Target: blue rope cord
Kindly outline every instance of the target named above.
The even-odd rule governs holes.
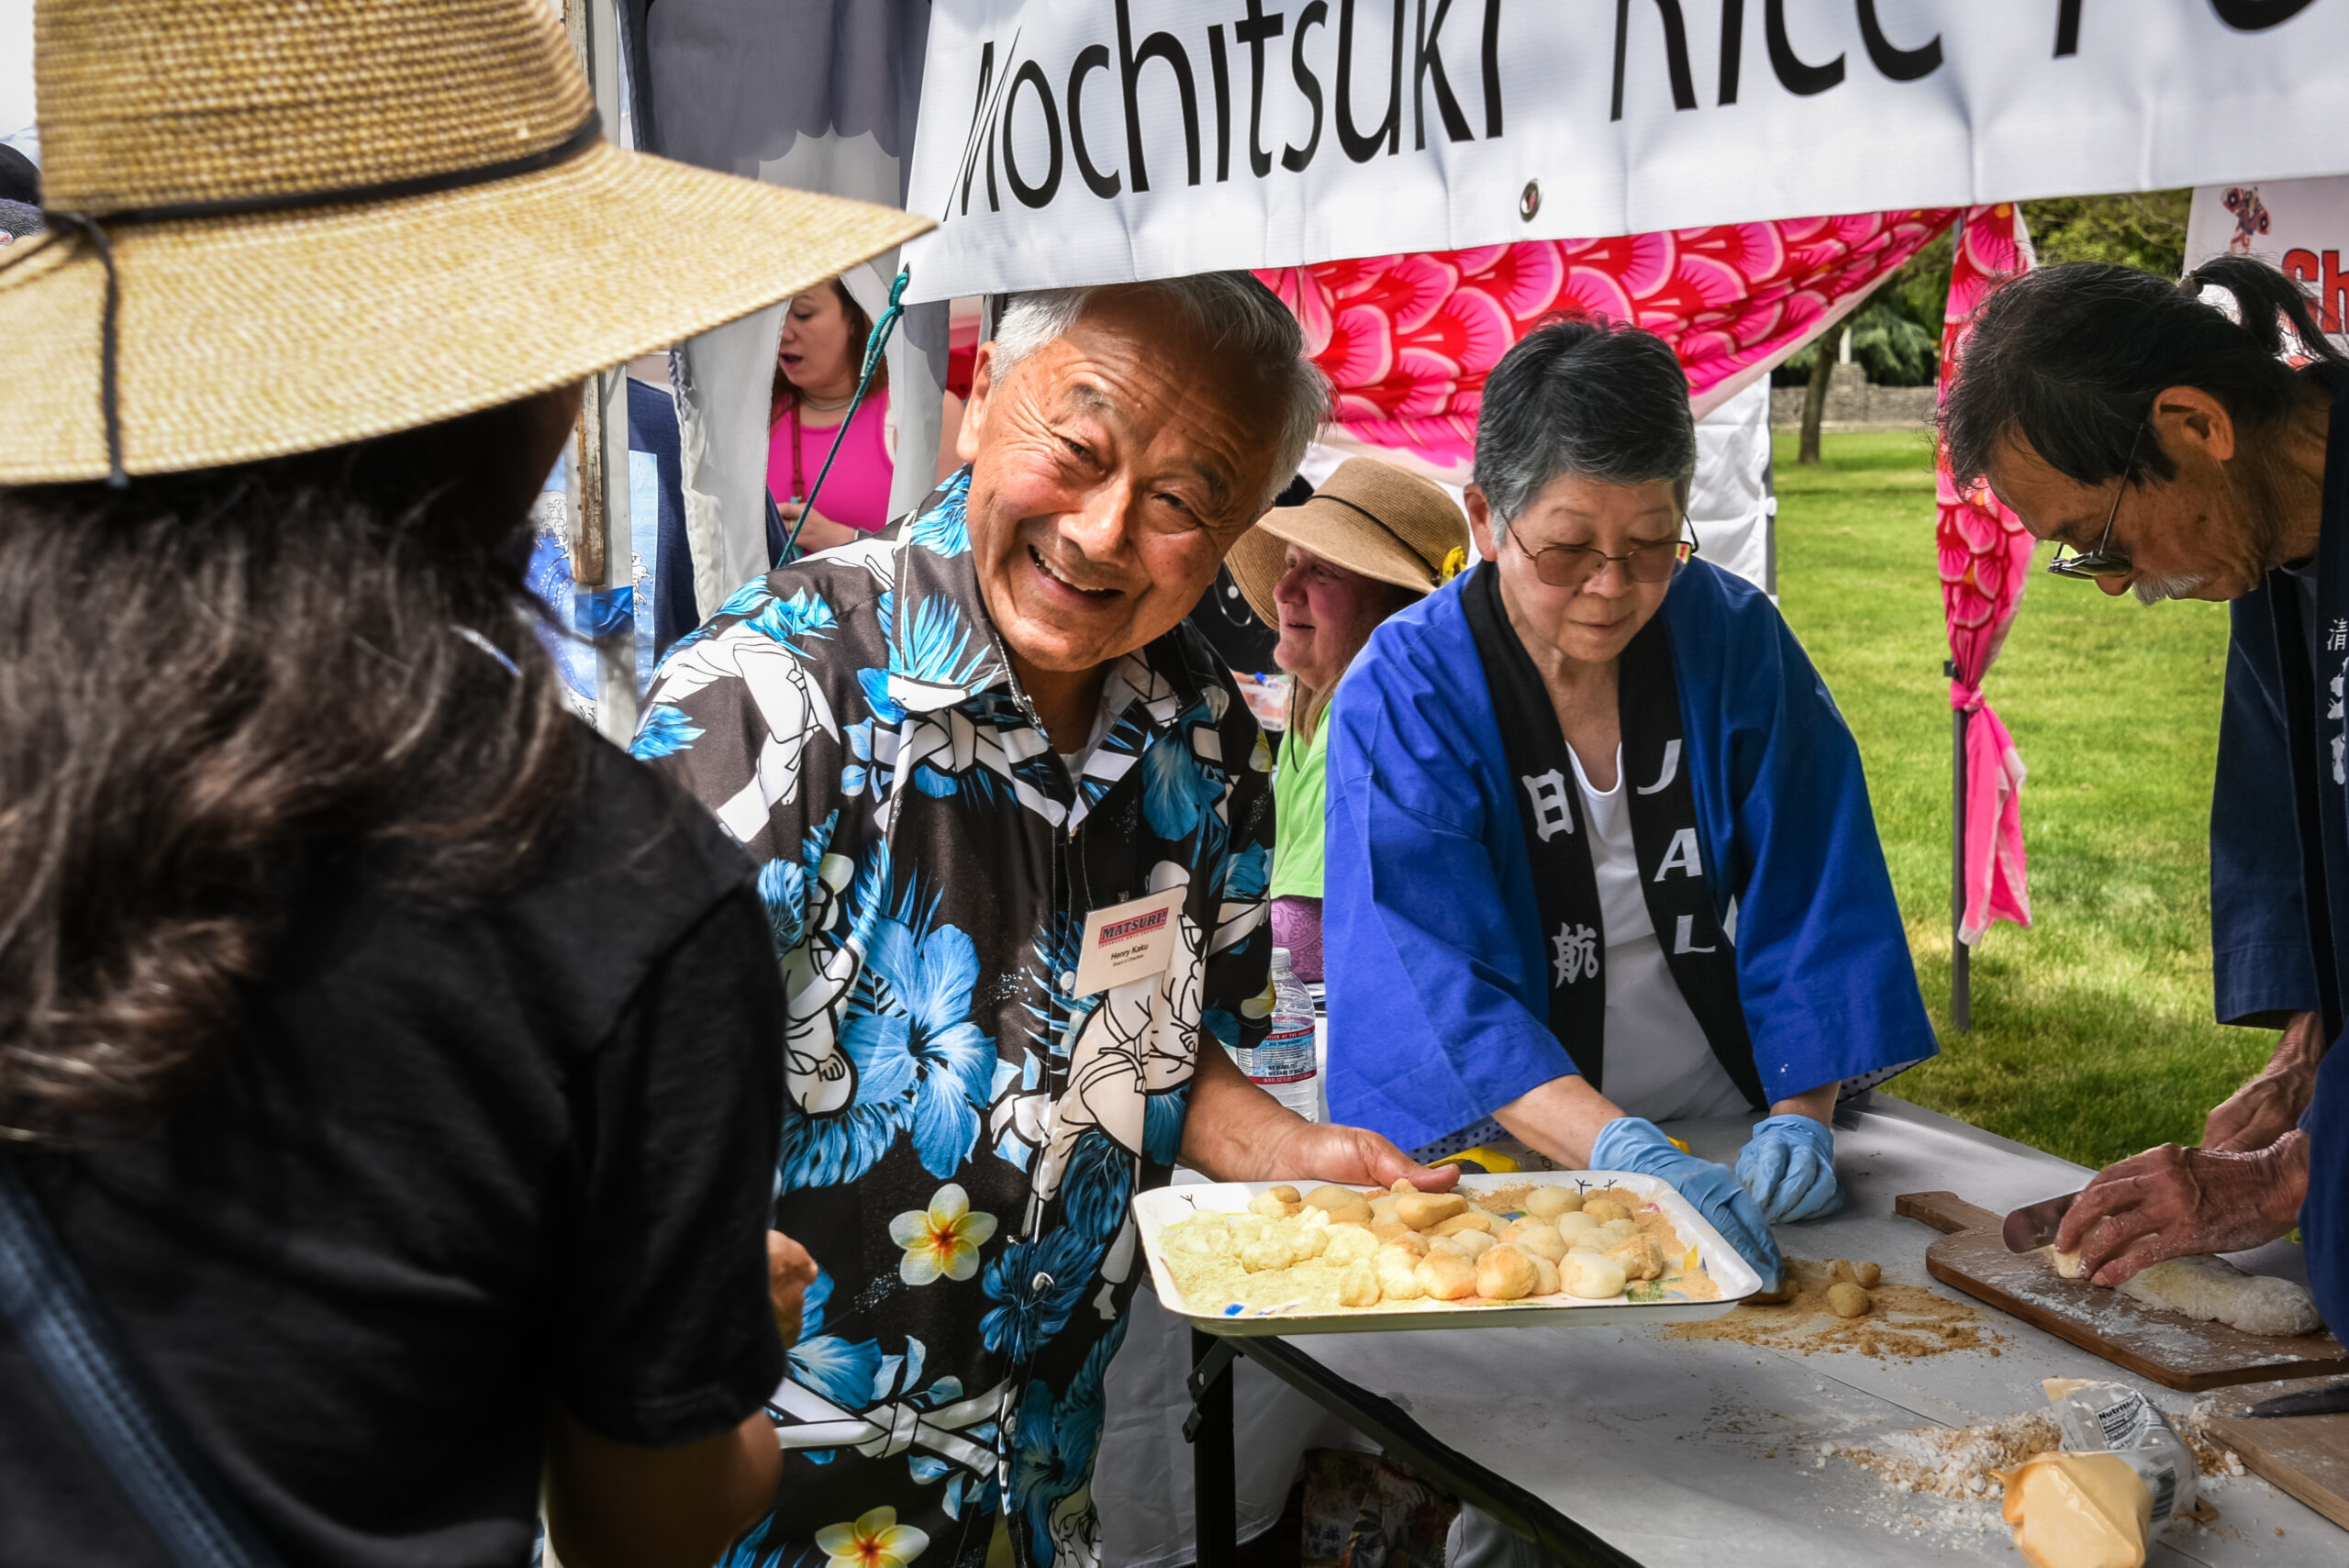
[[[887,308],[869,334],[860,381],[847,410],[841,422],[818,476],[805,498],[778,559],[778,563],[790,560],[802,526],[814,510],[817,497],[879,367],[885,346],[903,313],[902,295],[909,282],[909,268],[902,267],[892,284]]]

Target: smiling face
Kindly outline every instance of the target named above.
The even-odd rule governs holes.
[[[827,398],[846,395],[840,384],[847,382],[852,391],[858,366],[852,362],[851,323],[837,284],[828,281],[794,297],[786,311],[778,345],[777,366],[782,374],[801,391]]]
[[[1531,553],[1554,545],[1583,546],[1620,558],[1638,546],[1667,549],[1679,537],[1682,509],[1675,484],[1667,479],[1623,486],[1565,474],[1551,482],[1500,538],[1483,492],[1473,485],[1467,491],[1471,523],[1480,551],[1497,567],[1505,606],[1538,664],[1548,662],[1543,652],[1593,665],[1614,661],[1662,605],[1671,581],[1635,582],[1621,561],[1609,561],[1576,588],[1558,588],[1541,582]]]
[[[1273,656],[1277,666],[1319,692],[1330,690],[1365,644],[1374,628],[1397,607],[1405,594],[1395,586],[1341,567],[1296,544],[1286,545],[1284,570],[1273,591],[1279,619],[1279,639]]]
[[[1085,673],[1139,648],[1177,625],[1199,599],[1233,541],[1253,522],[1268,492],[1280,410],[1271,387],[1245,385],[1152,290],[1122,287],[1096,293],[1074,326],[996,379],[992,343],[980,346],[957,450],[973,467],[967,514],[976,571],[989,614],[1023,678],[1029,672]]]

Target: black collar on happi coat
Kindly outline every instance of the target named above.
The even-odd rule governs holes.
[[[1550,964],[1548,1025],[1586,1080],[1603,1092],[1606,1055],[1604,959],[1607,939],[1573,761],[1544,681],[1507,617],[1495,565],[1479,566],[1463,589],[1463,605],[1479,655],[1519,806]],[[1767,1108],[1738,991],[1733,946],[1721,929],[1703,864],[1693,790],[1687,773],[1676,673],[1665,618],[1659,613],[1635,636],[1620,659],[1618,696],[1624,772],[1653,782],[1633,785],[1627,796],[1642,893],[1670,973],[1725,1071],[1756,1110]]]

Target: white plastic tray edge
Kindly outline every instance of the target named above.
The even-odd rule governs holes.
[[[1714,1301],[1631,1303],[1627,1300],[1504,1303],[1465,1307],[1380,1307],[1316,1314],[1252,1313],[1233,1317],[1187,1305],[1166,1265],[1161,1240],[1163,1229],[1197,1212],[1241,1213],[1252,1198],[1277,1184],[1309,1189],[1313,1182],[1192,1184],[1144,1192],[1132,1200],[1141,1241],[1159,1302],[1205,1332],[1229,1337],[1519,1327],[1620,1327],[1628,1323],[1698,1321],[1723,1316],[1764,1284],[1756,1272],[1677,1191],[1660,1179],[1626,1172],[1556,1172],[1464,1175],[1457,1190],[1464,1194],[1536,1184],[1580,1185],[1590,1190],[1612,1185],[1635,1192],[1667,1213],[1683,1236],[1695,1240],[1701,1262],[1722,1294]]]

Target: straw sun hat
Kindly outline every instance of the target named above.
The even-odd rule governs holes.
[[[913,236],[929,221],[893,209],[784,189],[621,151],[604,139],[571,44],[546,0],[37,0],[35,63],[48,233],[0,250],[0,485],[87,479],[119,471],[137,475],[217,466],[345,443],[456,417],[545,391],[766,306]]]
[[[1279,625],[1273,590],[1285,571],[1286,547],[1293,544],[1350,572],[1421,594],[1431,592],[1463,569],[1468,558],[1469,530],[1460,508],[1442,487],[1412,472],[1370,458],[1350,458],[1301,506],[1273,508],[1233,545],[1226,560],[1233,577],[1257,615],[1269,628]]]

